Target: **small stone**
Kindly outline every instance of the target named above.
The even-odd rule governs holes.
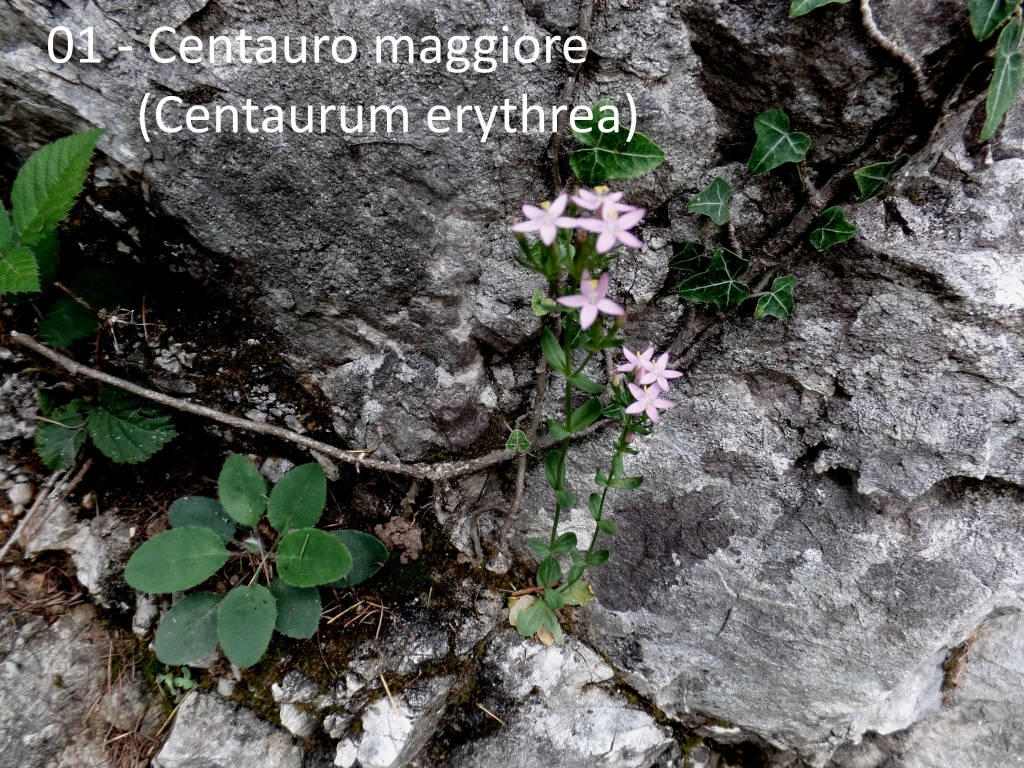
[[[343,768],[352,768],[355,764],[357,757],[358,751],[356,746],[351,739],[345,739],[338,744],[334,761],[334,765]]]
[[[217,679],[217,691],[223,698],[228,698],[233,695],[235,689],[238,681],[224,677]]]
[[[315,725],[315,721],[310,713],[291,703],[283,703],[280,708],[280,719],[282,726],[294,735],[300,738],[308,737],[313,732]]]
[[[332,738],[337,739],[342,737],[347,730],[352,720],[351,716],[335,714],[333,713],[326,716],[323,721],[323,727],[325,732]]]
[[[28,482],[20,482],[12,487],[7,493],[8,498],[14,507],[26,507],[32,500],[34,492],[34,486]]]

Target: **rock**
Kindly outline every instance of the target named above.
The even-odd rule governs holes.
[[[342,768],[351,768],[355,765],[357,758],[358,750],[355,744],[349,739],[344,739],[338,743],[336,750],[336,756],[333,764]]]
[[[311,735],[316,725],[313,715],[301,707],[291,703],[283,703],[280,708],[280,720],[283,727],[298,738],[305,738]]]
[[[154,759],[154,768],[234,768],[240,764],[255,768],[302,768],[302,753],[286,732],[261,720],[251,712],[233,705],[214,694],[197,692],[190,695],[179,709],[167,740]]]
[[[38,408],[36,396],[37,385],[33,380],[18,373],[5,373],[0,384],[0,442],[29,438],[34,434]]]
[[[32,483],[26,482],[22,482],[15,485],[7,491],[7,496],[12,505],[16,508],[24,508],[34,499],[34,487]]]
[[[450,677],[439,677],[419,680],[403,689],[402,693],[391,698],[385,695],[372,703],[361,715],[362,728],[358,743],[357,758],[362,768],[402,768],[418,753],[431,737],[444,712],[446,699],[455,679]]]

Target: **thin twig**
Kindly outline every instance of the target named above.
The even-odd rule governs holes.
[[[526,434],[531,444],[536,440],[536,436],[542,416],[542,409],[548,381],[548,371],[547,364],[544,358],[540,356],[535,371],[537,383],[531,417]],[[506,515],[499,534],[499,542],[506,542],[508,534],[521,509],[524,494],[527,454],[521,453],[517,459],[516,482],[513,503]]]
[[[478,702],[475,702],[476,706],[480,709],[486,714],[504,726],[506,724],[501,718]]]

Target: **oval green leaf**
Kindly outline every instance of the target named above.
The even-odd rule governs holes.
[[[380,570],[386,562],[389,556],[388,550],[380,540],[371,534],[362,531],[345,529],[329,532],[345,545],[352,559],[352,568],[345,576],[338,580],[330,583],[331,587],[344,588],[353,586],[370,578]]]
[[[277,614],[275,627],[281,634],[298,639],[308,639],[316,632],[322,610],[321,600],[318,589],[314,587],[301,588],[290,585],[282,579],[275,579],[270,588],[276,602]]]
[[[189,496],[177,499],[168,510],[168,517],[170,525],[174,528],[189,527],[196,527],[207,528],[215,533],[225,542],[229,541],[236,533],[236,524],[230,518],[222,506],[216,499],[198,496]]]
[[[217,628],[217,615],[222,596],[207,592],[200,592],[186,596],[175,604],[160,622],[154,640],[154,649],[158,659],[167,665],[182,665],[196,660],[216,647],[218,641]]]
[[[181,527],[162,533],[145,542],[130,558],[125,571],[125,579],[135,589],[149,593],[166,593],[185,590],[200,584],[215,573],[227,561],[229,554],[222,541],[214,532],[206,528],[192,527]]]
[[[255,525],[265,510],[267,489],[265,480],[252,463],[244,456],[232,453],[225,462],[218,479],[218,494],[220,502],[229,515],[240,524],[250,526]]]
[[[277,554],[277,565],[280,576],[293,586],[302,587],[316,586],[335,581],[348,574],[352,567],[353,561],[348,549],[339,539],[324,531],[313,528],[304,528],[290,533],[280,541]]]
[[[325,508],[327,491],[325,474],[320,464],[313,462],[295,467],[284,476],[271,491],[267,506],[268,520],[274,528],[281,532],[297,528],[303,528],[315,526]]]
[[[221,647],[229,661],[241,668],[252,666],[262,657],[268,646],[277,618],[276,601],[270,590],[260,585],[235,587],[222,601],[218,612],[217,631]]]

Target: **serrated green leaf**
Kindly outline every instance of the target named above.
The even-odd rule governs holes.
[[[1021,40],[1022,24],[1020,18],[1014,18],[1003,30],[998,41],[993,73],[986,99],[986,119],[980,137],[983,142],[991,138],[1002,123],[1009,108],[1014,102],[1024,80],[1024,59],[1017,49]]]
[[[892,161],[873,164],[854,170],[854,177],[861,194],[861,202],[867,200],[880,192],[885,186],[891,177],[909,161],[909,155],[901,155]]]
[[[565,605],[585,606],[595,595],[593,589],[590,584],[577,578],[574,580],[570,578],[570,583],[562,591]]]
[[[86,439],[84,404],[81,400],[74,400],[66,405],[54,409],[45,417],[50,420],[38,422],[34,438],[35,448],[48,468],[53,471],[72,467]]]
[[[549,327],[545,327],[542,332],[541,341],[541,346],[543,355],[553,369],[563,374],[563,375],[570,372],[567,358],[562,348],[554,334]]]
[[[302,587],[317,586],[338,580],[347,574],[353,566],[353,560],[346,546],[337,538],[327,532],[312,528],[303,528],[286,535],[279,543],[277,553],[277,565],[280,576],[293,586]]]
[[[154,648],[157,658],[165,664],[178,666],[197,660],[217,646],[217,615],[223,596],[208,592],[199,592],[186,596],[173,605],[160,621],[154,640]]]
[[[733,192],[731,185],[724,179],[716,177],[707,188],[692,199],[687,205],[687,209],[695,213],[707,215],[716,224],[720,226],[726,224],[731,216],[728,204]]]
[[[13,229],[9,214],[2,202],[0,202],[0,254],[4,254],[16,244],[16,234]]]
[[[769,292],[759,298],[754,313],[755,320],[769,315],[784,319],[788,318],[792,313],[794,304],[793,291],[796,277],[790,276],[784,276],[775,279]]]
[[[610,180],[626,180],[636,178],[660,166],[664,160],[664,153],[653,141],[643,134],[635,133],[632,140],[613,149],[600,145],[577,150],[570,157],[570,166],[582,183],[591,186],[602,184]]]
[[[528,451],[531,444],[526,435],[521,429],[513,429],[506,443],[506,449],[518,453],[524,453]]]
[[[562,575],[561,568],[557,560],[550,556],[541,561],[538,567],[537,576],[537,582],[538,586],[550,586],[560,581]]]
[[[322,610],[322,604],[318,589],[314,587],[302,588],[291,586],[282,579],[276,579],[271,583],[270,590],[276,601],[276,618],[275,627],[281,634],[298,639],[308,639],[316,633]]]
[[[41,148],[28,159],[17,175],[12,188],[12,204],[13,224],[23,244],[30,245],[54,230],[61,220],[66,217],[83,187],[96,143],[103,130],[92,130],[63,138]]]
[[[168,510],[168,521],[173,528],[188,527],[200,527],[209,529],[225,542],[231,540],[236,532],[236,525],[216,499],[198,496],[188,496],[177,499]]]
[[[227,659],[240,668],[250,667],[260,660],[268,647],[276,622],[277,614],[276,601],[270,590],[260,585],[234,587],[223,599],[218,612],[217,631],[221,647]]]
[[[44,342],[56,347],[67,347],[76,341],[90,336],[95,333],[99,326],[96,314],[67,295],[57,298],[38,325],[38,335]]]
[[[232,453],[224,463],[218,479],[218,493],[219,501],[230,516],[240,524],[251,526],[256,524],[266,508],[267,483],[254,465],[244,456]]]
[[[97,405],[90,409],[86,426],[93,443],[108,458],[118,463],[135,464],[149,459],[177,435],[169,416],[149,406],[145,401],[116,389],[108,388],[100,391]]]
[[[820,7],[833,3],[847,4],[851,0],[792,0],[789,12],[790,19],[802,16]]]
[[[604,564],[610,558],[610,551],[606,549],[597,550],[584,557],[586,565],[595,566]]]
[[[750,267],[750,262],[738,255],[723,248],[718,248],[715,253],[707,270],[684,281],[677,290],[678,296],[687,300],[712,303],[720,310],[739,305],[750,295],[750,288],[740,280]]]
[[[557,303],[538,289],[536,289],[531,301],[531,309],[536,316],[541,317],[557,311]]]
[[[570,414],[566,424],[569,434],[575,434],[585,429],[596,421],[601,415],[603,411],[603,406],[599,398],[592,398],[575,410]]]
[[[856,227],[846,219],[845,213],[839,205],[827,209],[821,213],[818,220],[821,226],[810,234],[810,241],[817,251],[821,251],[850,239],[855,235]]]
[[[278,531],[283,532],[296,528],[306,528],[315,526],[325,507],[327,494],[326,479],[323,469],[319,463],[311,462],[294,468],[284,475],[271,491],[267,505],[268,522]]]
[[[811,138],[806,134],[789,131],[790,123],[789,118],[783,110],[771,109],[763,112],[755,118],[754,125],[757,139],[748,161],[748,170],[755,175],[760,175],[789,162],[798,163],[803,161],[811,144]]]
[[[972,31],[976,39],[984,40],[991,36],[1013,13],[1021,4],[1021,0],[968,0],[968,6]]]
[[[341,578],[328,584],[336,588],[348,588],[367,580],[377,573],[389,559],[389,552],[382,542],[376,537],[371,534],[361,531],[348,529],[329,531],[332,535],[344,544],[352,560],[352,568]]]
[[[146,541],[130,558],[125,571],[125,579],[131,586],[140,591],[150,593],[167,593],[185,590],[200,584],[219,570],[228,559],[229,553],[220,537],[209,529],[197,527],[183,527],[169,530]]]
[[[35,256],[39,270],[40,286],[50,286],[56,278],[59,261],[59,244],[57,231],[47,231],[37,240],[29,246]]]
[[[567,532],[560,535],[556,541],[552,551],[557,554],[564,554],[572,551],[577,545],[577,537],[575,533]],[[572,506],[571,505],[562,505],[567,507]]]
[[[0,294],[13,293],[25,293],[38,292],[40,288],[39,266],[32,250],[28,246],[20,245],[0,253]]]

